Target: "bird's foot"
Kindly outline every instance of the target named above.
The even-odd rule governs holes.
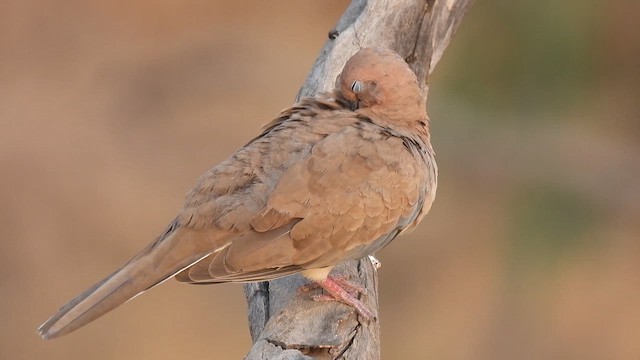
[[[346,304],[354,308],[362,318],[368,321],[375,319],[376,317],[372,310],[358,298],[358,294],[367,294],[367,289],[362,286],[361,285],[349,280],[347,276],[328,276],[327,278],[321,281],[305,285],[300,289],[303,291],[309,291],[315,288],[320,287],[325,290],[328,294],[314,295],[311,298],[315,301],[338,301]]]
[[[330,277],[335,283],[350,295],[357,298],[359,294],[367,294],[368,290],[359,284],[353,281],[349,280],[349,276],[345,275],[335,275]],[[324,289],[320,282],[313,281],[299,287],[298,290],[301,293],[308,293],[314,290],[320,289]],[[335,301],[337,300],[330,295],[326,294],[320,294],[316,295],[311,296],[314,300],[321,301]]]
[[[365,287],[355,281],[351,281],[347,275],[335,275],[330,277],[333,281],[352,296],[357,297],[359,293],[365,295],[369,292]]]

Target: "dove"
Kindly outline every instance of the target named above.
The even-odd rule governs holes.
[[[350,305],[366,320],[375,316],[353,292],[358,287],[330,274],[332,267],[343,262],[371,255],[402,233],[415,227],[431,208],[437,188],[437,167],[431,143],[425,100],[415,75],[404,60],[393,51],[379,48],[363,48],[346,62],[333,91],[303,98],[268,123],[260,134],[235,153],[200,177],[195,186],[186,196],[184,207],[157,238],[119,269],[60,308],[56,314],[39,327],[38,332],[45,339],[55,338],[78,329],[145,291],[172,277],[182,282],[197,284],[266,281],[292,274],[299,273],[326,291],[332,298]]]

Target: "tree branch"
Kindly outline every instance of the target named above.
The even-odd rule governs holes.
[[[336,79],[348,58],[362,47],[383,47],[391,49],[402,55],[417,75],[425,98],[428,93],[429,77],[438,62],[473,0],[368,0],[353,0],[333,30],[329,31],[329,37],[298,95],[298,98],[332,90]],[[268,282],[245,284],[250,330],[254,344],[246,359],[380,359],[378,320],[368,322],[360,321],[353,310],[346,305],[336,302],[314,302],[305,294],[299,294],[298,288],[306,282],[299,274]],[[346,275],[363,284],[367,291],[362,300],[372,309],[378,308],[376,267],[368,257],[357,261],[350,261],[335,268],[332,273]]]

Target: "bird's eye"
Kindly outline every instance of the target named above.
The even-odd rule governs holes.
[[[357,80],[352,83],[351,88],[352,91],[357,94],[363,91],[364,89],[364,85],[361,81]]]

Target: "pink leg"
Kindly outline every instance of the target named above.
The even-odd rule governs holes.
[[[330,278],[338,285],[345,290],[351,295],[356,296],[359,294],[366,294],[368,293],[367,289],[362,286],[354,281],[350,281],[348,275],[335,275]]]
[[[366,290],[358,285],[348,281],[344,277],[340,278],[335,278],[329,275],[325,280],[316,283],[332,296],[329,298],[325,296],[318,296],[314,297],[314,300],[333,300],[342,302],[356,309],[359,315],[363,317],[365,320],[369,321],[375,318],[374,313],[361,301],[356,296],[358,292],[362,293]]]

